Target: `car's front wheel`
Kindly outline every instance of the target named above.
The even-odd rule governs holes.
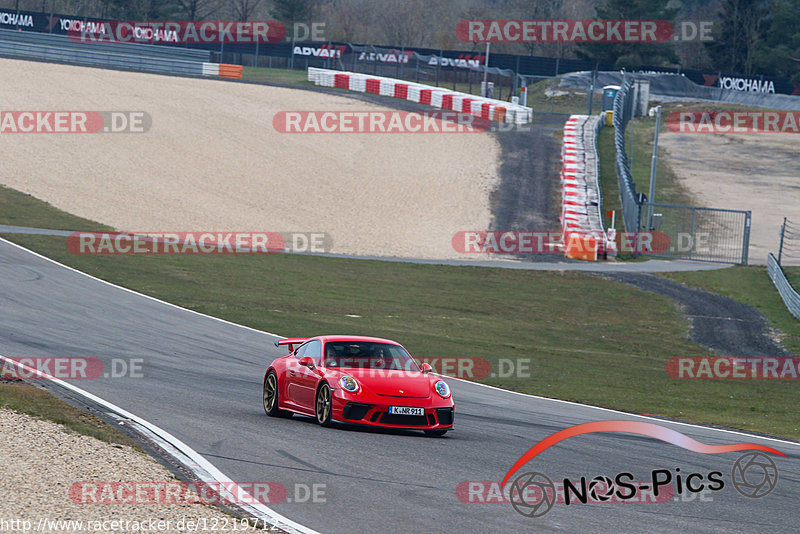
[[[270,370],[265,378],[263,388],[263,404],[266,415],[274,417],[289,417],[293,414],[279,408],[279,394],[277,377],[274,371]]]
[[[330,388],[327,383],[323,383],[319,388],[317,392],[316,403],[316,418],[318,423],[322,426],[328,426],[331,424],[332,406],[332,397]]]

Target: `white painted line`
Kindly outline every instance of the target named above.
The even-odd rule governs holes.
[[[202,468],[205,473],[192,469],[203,482],[233,484],[236,493],[231,493],[227,485],[222,485],[220,497],[227,497],[235,502],[239,500],[257,503],[238,505],[253,515],[257,519],[265,521],[291,533],[304,534],[318,534],[317,532],[291,520],[274,511],[265,505],[257,502],[251,495],[190,447],[171,434],[155,425],[123,409],[84,390],[55,377],[0,354],[0,360],[6,361],[17,367],[77,394],[98,404],[122,417],[130,420],[145,428],[151,433],[167,443],[193,462]],[[176,460],[189,467],[185,459],[172,454]],[[238,493],[241,499],[235,498]]]
[[[282,336],[259,330],[243,325],[212,316],[186,308],[168,302],[112,283],[71,267],[12,242],[0,237],[0,241],[4,242],[28,253],[55,264],[59,266],[94,280],[132,294],[178,309],[200,316],[208,318],[227,324],[246,329],[251,331],[276,337],[283,338]]]
[[[796,447],[800,446],[800,443],[792,441],[752,434],[740,431],[716,428],[690,423],[676,421],[626,412],[569,401],[538,396],[504,389],[489,385],[471,381],[464,379],[445,375],[449,379],[456,380],[470,384],[510,394],[533,398],[539,400],[565,404],[613,413],[657,422],[661,424],[670,424],[686,426],[700,429],[726,433],[791,445]]]

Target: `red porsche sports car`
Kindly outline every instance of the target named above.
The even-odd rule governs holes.
[[[289,354],[273,360],[265,375],[263,385],[263,405],[268,416],[290,417],[294,413],[313,416],[320,425],[326,426],[335,421],[391,428],[418,429],[431,436],[441,436],[454,427],[454,404],[449,387],[441,378],[431,373],[431,366],[424,362],[420,368],[402,345],[390,340],[370,337],[340,335],[282,339],[275,342],[275,346],[288,345]]]

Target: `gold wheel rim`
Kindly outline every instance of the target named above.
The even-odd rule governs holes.
[[[331,406],[330,392],[329,387],[325,385],[321,387],[317,397],[317,416],[318,422],[322,423],[328,420],[330,414]]]
[[[265,384],[264,393],[264,405],[267,411],[271,411],[274,407],[276,396],[276,381],[274,375],[269,375]]]

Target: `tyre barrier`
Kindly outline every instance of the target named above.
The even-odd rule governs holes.
[[[516,124],[526,124],[532,122],[533,118],[532,108],[497,100],[408,81],[365,74],[309,67],[308,72],[308,80],[319,86],[344,89],[397,98],[429,105],[442,109],[465,113],[492,121]]]
[[[563,250],[567,258],[596,262],[599,256],[617,255],[614,230],[605,231],[602,220],[597,161],[596,134],[601,116],[571,115],[564,126],[561,152],[562,168],[560,173],[562,205],[561,217]]]

